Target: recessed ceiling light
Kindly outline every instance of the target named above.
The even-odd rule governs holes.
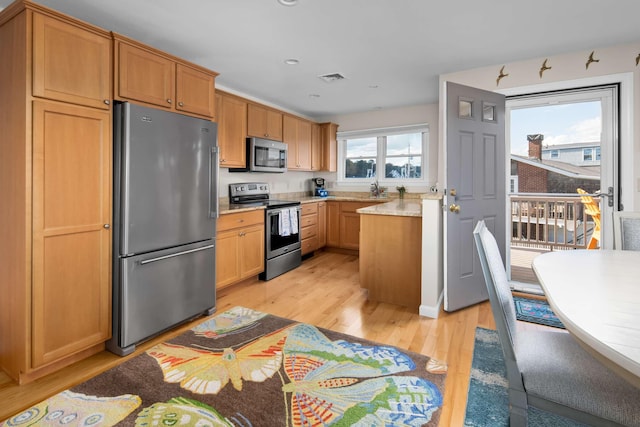
[[[288,65],[295,65],[299,64],[299,60],[298,60],[294,58],[290,58],[285,60],[284,63]]]
[[[297,5],[298,1],[299,0],[278,0],[278,3],[285,6],[293,6]]]

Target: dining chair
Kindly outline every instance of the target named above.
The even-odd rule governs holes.
[[[473,232],[497,330],[502,346],[506,367],[508,387],[510,422],[510,427],[523,427],[527,425],[527,408],[531,406],[594,426],[640,426],[640,390],[606,367],[580,346],[570,334],[564,331],[552,331],[518,328],[513,299],[503,262],[494,236],[481,219],[477,224]]]
[[[577,188],[577,192],[581,195],[581,201],[585,209],[585,213],[591,216],[594,222],[594,227],[591,236],[587,245],[587,249],[597,249],[599,245],[600,239],[601,233],[600,235],[601,226],[600,209],[599,202],[595,201],[592,196],[587,196],[588,193],[584,190],[580,188]]]
[[[613,213],[614,223],[614,249],[640,251],[640,212],[622,211],[617,211]]]

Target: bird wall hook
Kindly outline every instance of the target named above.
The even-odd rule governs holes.
[[[508,76],[510,75],[507,73],[505,74],[504,72],[505,66],[503,65],[496,80],[496,86],[498,86],[500,82],[501,79]]]
[[[640,62],[640,54],[638,54],[635,59],[635,63],[637,67],[638,66]]]
[[[598,59],[594,59],[594,52],[596,51],[592,51],[590,54],[588,59],[586,63],[586,69],[588,69],[591,63],[596,62],[600,62],[600,60]]]
[[[551,66],[547,66],[548,59],[545,59],[539,71],[539,75],[541,79],[542,78],[545,71],[550,69],[552,68]]]

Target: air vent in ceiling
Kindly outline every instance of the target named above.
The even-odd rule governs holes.
[[[327,74],[318,76],[319,78],[328,83],[329,83],[345,79],[345,78],[342,74],[338,73],[329,73],[331,74]]]

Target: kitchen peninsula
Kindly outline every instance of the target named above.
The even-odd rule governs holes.
[[[360,286],[367,289],[369,300],[402,305],[417,310],[421,303],[422,223],[422,207],[419,199],[398,199],[382,204],[356,210],[360,215]]]

